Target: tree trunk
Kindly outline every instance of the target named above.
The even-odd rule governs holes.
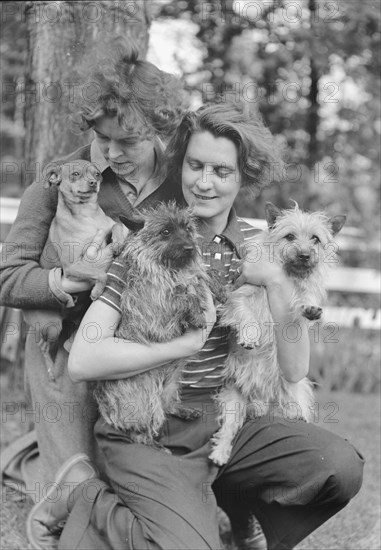
[[[134,2],[97,1],[96,2],[76,1],[53,2],[49,1],[26,1],[25,14],[28,32],[28,59],[25,86],[26,116],[25,169],[24,186],[40,176],[41,170],[46,162],[64,155],[89,142],[90,134],[76,134],[69,130],[68,120],[75,87],[79,85],[78,78],[74,79],[75,69],[79,62],[90,52],[95,49],[98,40],[107,36],[114,37],[120,35],[133,38],[141,50],[143,58],[146,54],[148,45],[149,17],[150,0],[134,0]]]

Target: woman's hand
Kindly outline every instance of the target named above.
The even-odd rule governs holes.
[[[234,287],[238,288],[244,284],[247,283],[260,286],[262,285],[267,287],[273,284],[281,284],[285,283],[286,279],[285,275],[281,266],[273,260],[268,250],[262,247],[255,253],[249,250],[245,257],[243,262],[238,269],[239,276],[236,281]]]
[[[216,322],[216,309],[213,300],[212,294],[209,291],[207,299],[207,308],[205,311],[205,325],[201,328],[190,328],[181,336],[176,339],[184,351],[184,358],[193,355],[202,349],[212,329]]]
[[[294,293],[294,283],[286,274],[280,264],[275,262],[270,247],[254,247],[255,242],[253,246],[246,254],[243,262],[239,269],[239,276],[235,283],[236,289],[246,283],[266,287],[271,313],[273,320],[277,346],[278,361],[284,377],[290,382],[297,382],[302,378],[307,375],[309,366],[309,346],[308,325],[303,318],[296,320],[291,305]],[[289,330],[297,331],[298,338],[292,339],[288,338]]]
[[[91,304],[85,315],[77,332],[69,355],[68,370],[73,381],[112,379],[126,378],[169,363],[175,360],[188,358],[198,352],[203,346],[207,337],[212,329],[216,320],[216,313],[211,293],[207,299],[207,308],[205,312],[205,328],[191,328],[182,335],[168,342],[144,344],[129,342],[115,336],[115,330],[120,321],[120,313],[102,300],[97,300]]]
[[[115,248],[113,244],[107,244],[106,240],[107,232],[103,230],[98,230],[89,246],[83,250],[82,255],[64,271],[61,281],[62,287],[65,292],[72,293],[78,292],[86,290],[90,290],[98,279],[100,273],[106,273],[114,257],[114,252]]]

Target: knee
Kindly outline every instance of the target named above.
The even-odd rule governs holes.
[[[335,444],[331,445],[326,456],[324,456],[326,482],[322,489],[324,492],[328,491],[327,497],[339,503],[343,503],[347,502],[355,496],[359,491],[362,485],[363,475],[364,460],[360,453],[346,440],[338,438]]]

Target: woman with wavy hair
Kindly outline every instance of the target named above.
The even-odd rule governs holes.
[[[58,310],[64,317],[63,329],[56,344],[50,350],[54,363],[49,375],[39,343],[44,334],[44,326],[31,326],[28,331],[25,352],[25,374],[33,410],[41,412],[35,424],[35,430],[9,447],[4,454],[2,464],[4,478],[14,482],[13,487],[26,488],[39,501],[45,483],[53,480],[62,463],[75,452],[84,452],[94,458],[93,423],[96,409],[86,383],[72,384],[67,371],[68,352],[63,345],[73,334],[90,302],[89,292],[93,283],[84,275],[83,281],[71,280],[58,264],[42,268],[41,256],[57,206],[57,186],[45,190],[41,181],[35,181],[24,193],[16,220],[8,236],[7,242],[12,244],[1,268],[1,304],[25,310]],[[87,76],[83,81],[72,117],[74,124],[83,130],[93,129],[93,138],[91,143],[56,161],[57,165],[81,159],[95,163],[103,176],[99,197],[100,206],[108,216],[117,221],[120,215],[130,214],[136,208],[152,207],[162,201],[181,198],[179,185],[173,186],[168,178],[164,153],[166,143],[180,122],[183,111],[183,93],[180,81],[148,62],[140,59],[136,46],[119,41],[109,45],[110,56],[105,55],[102,45],[100,58],[91,66],[87,66]],[[106,270],[113,257],[110,246],[106,245],[105,233],[100,231],[93,238],[100,247],[97,264]],[[45,412],[52,404],[57,412],[54,422]]]
[[[99,418],[95,426],[95,436],[103,454],[107,482],[101,480],[91,459],[81,454],[75,455],[65,463],[55,481],[60,497],[54,500],[47,497],[30,514],[29,528],[39,548],[117,550],[157,549],[170,550],[222,549],[218,527],[217,503],[229,514],[236,546],[241,550],[280,550],[292,548],[311,532],[344,507],[361,487],[363,459],[347,441],[311,423],[272,415],[247,420],[235,438],[229,461],[221,469],[209,460],[211,436],[218,430],[218,412],[213,397],[224,385],[223,368],[228,351],[228,333],[220,328],[211,297],[205,315],[206,329],[190,328],[182,335],[168,342],[142,344],[115,338],[115,328],[121,319],[121,296],[126,286],[123,276],[123,264],[115,260],[110,267],[107,285],[102,295],[86,312],[71,349],[68,366],[70,374],[76,382],[124,379],[148,371],[178,359],[186,359],[180,378],[180,399],[185,408],[200,413],[187,420],[175,413],[169,413],[153,447],[132,442],[127,431],[118,428],[105,418]],[[258,116],[243,111],[239,104],[222,104],[203,106],[185,115],[168,148],[172,177],[180,183],[185,202],[192,207],[196,219],[204,265],[217,271],[228,284],[235,280],[242,249],[258,231],[236,215],[233,204],[241,188],[258,189],[269,180],[272,167],[281,166],[275,141]],[[300,320],[300,339],[291,342],[282,337],[284,327],[294,319],[291,309],[293,284],[276,262],[263,253],[256,263],[244,262],[241,275],[249,283],[265,286],[274,323],[279,366],[288,382],[296,382],[306,375],[309,365],[308,325]],[[125,403],[121,411],[133,419],[140,403]],[[96,327],[96,335],[91,339],[91,327]]]

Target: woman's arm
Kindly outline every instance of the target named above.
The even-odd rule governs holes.
[[[59,302],[50,289],[49,282],[49,269],[40,268],[40,258],[49,233],[50,224],[55,214],[57,202],[57,189],[44,189],[41,182],[35,182],[26,189],[21,201],[17,217],[2,248],[2,267],[0,273],[0,300],[3,305],[24,309],[35,308],[55,309],[59,308]]]
[[[70,307],[74,306],[69,295],[88,290],[94,285],[94,281],[74,281],[67,277],[58,266],[59,258],[54,259],[54,255],[49,247],[45,250],[51,223],[55,215],[57,206],[57,190],[54,186],[45,190],[41,182],[37,181],[30,185],[26,190],[22,198],[17,217],[3,246],[1,253],[2,267],[0,271],[0,303],[6,306],[15,307],[26,310],[35,309],[57,310],[66,306]],[[91,265],[92,269],[98,268],[105,271],[111,262],[113,257],[112,247],[105,244],[105,231],[100,231],[93,237],[99,253],[95,255],[98,261],[92,260]],[[82,272],[86,273],[87,267],[84,263]],[[82,270],[79,264],[78,271]]]
[[[297,382],[308,374],[310,357],[310,345],[307,320],[302,317],[296,321],[291,311],[290,304],[294,289],[293,284],[282,272],[270,279],[266,285],[270,308],[274,323],[274,330],[276,338],[278,357],[279,364],[285,378],[290,382]]]
[[[165,364],[171,361],[189,357],[198,352],[203,346],[207,337],[215,322],[216,316],[215,309],[210,295],[209,308],[206,314],[206,327],[202,329],[190,329],[183,335],[169,342],[161,343],[153,343],[148,345],[125,341],[115,337],[115,331],[120,319],[120,314],[113,308],[100,300],[95,301],[87,311],[76,334],[69,356],[68,368],[70,376],[74,381],[127,378]]]
[[[270,308],[274,323],[274,331],[276,339],[278,354],[278,362],[286,380],[290,382],[297,382],[308,374],[310,355],[310,345],[307,320],[302,318],[295,322],[290,305],[294,289],[294,285],[287,277],[280,266],[263,258],[255,262],[244,262],[241,269],[241,273],[236,283],[237,287],[245,283],[266,286]]]

